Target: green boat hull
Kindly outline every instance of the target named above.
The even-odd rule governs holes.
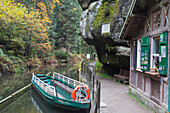
[[[78,110],[84,110],[88,111],[90,107],[90,101],[87,102],[75,101],[71,99],[60,98],[56,96],[51,95],[46,92],[36,83],[32,80],[31,81],[34,87],[43,98],[48,104],[58,107],[60,107],[65,109],[77,111]],[[51,77],[49,76],[43,76],[46,77]],[[63,81],[59,80],[57,80],[61,82]]]

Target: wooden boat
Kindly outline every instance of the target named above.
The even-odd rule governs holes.
[[[33,85],[35,88],[39,93],[46,101],[48,103],[53,105],[54,106],[60,107],[65,109],[74,110],[84,110],[88,111],[90,106],[90,92],[88,92],[89,90],[85,84],[70,78],[55,72],[53,73],[53,77],[40,74],[34,75],[34,73],[33,72],[31,83],[32,81]]]

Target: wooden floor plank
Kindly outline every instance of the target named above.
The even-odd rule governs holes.
[[[67,92],[71,94],[73,90],[74,89],[58,81],[54,80],[54,82],[52,79],[52,83],[55,85],[56,85],[61,88]]]
[[[52,83],[55,85],[56,85],[64,90],[69,93],[72,94],[72,93],[74,89],[70,87],[59,81],[54,80],[54,82],[52,79]],[[85,95],[83,94],[81,94],[81,97],[85,97]],[[61,96],[62,96],[62,95],[61,94]]]

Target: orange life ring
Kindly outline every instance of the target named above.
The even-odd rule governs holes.
[[[78,86],[74,89],[72,93],[72,97],[75,102],[75,100],[79,101],[78,96],[77,98],[76,94],[79,90],[79,89],[83,87],[85,89],[86,93],[86,97],[85,98],[83,98],[87,100],[90,96],[90,89],[89,91],[88,86],[84,85],[79,85],[81,86]],[[81,101],[81,100],[80,99],[80,101]]]

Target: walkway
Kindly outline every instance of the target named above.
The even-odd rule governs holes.
[[[131,98],[128,94],[126,94],[128,91],[128,85],[124,85],[114,82],[116,81],[106,79],[99,77],[99,79],[101,82],[101,113],[153,113],[142,106],[136,101]],[[95,65],[95,63],[93,62],[88,65]],[[102,106],[102,105],[106,104],[106,106]]]

